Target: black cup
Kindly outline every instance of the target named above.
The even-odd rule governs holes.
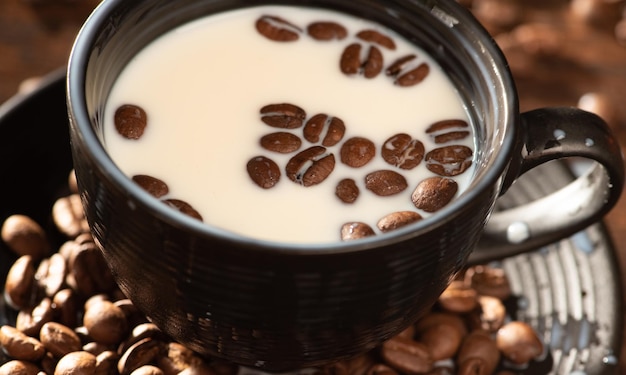
[[[572,108],[547,108],[520,114],[515,86],[504,57],[493,40],[468,11],[452,1],[420,0],[317,0],[295,1],[221,0],[144,0],[140,1],[106,0],[94,11],[77,38],[68,68],[68,102],[71,124],[71,144],[78,183],[90,227],[124,293],[167,334],[200,353],[226,359],[242,365],[277,371],[316,365],[362,353],[402,330],[427,311],[452,279],[469,262],[482,262],[532,249],[568,236],[598,220],[616,203],[623,188],[624,168],[619,146],[600,117]],[[466,192],[431,218],[384,235],[346,243],[305,245],[252,240],[221,231],[175,212],[144,192],[117,168],[102,145],[103,109],[112,86],[127,62],[144,46],[167,31],[199,17],[236,8],[265,4],[286,4],[322,7],[353,14],[386,25],[427,51],[443,67],[466,101],[477,132],[477,172]],[[551,159],[578,156],[596,161],[595,166],[565,189],[532,204],[491,215],[496,199],[524,172]]]

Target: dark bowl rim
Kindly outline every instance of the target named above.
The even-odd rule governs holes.
[[[89,16],[82,26],[72,46],[66,72],[66,82],[68,113],[70,120],[70,127],[74,128],[77,138],[71,142],[82,142],[91,159],[98,161],[101,174],[114,181],[117,187],[125,191],[128,199],[133,199],[159,219],[175,228],[182,228],[199,237],[219,237],[226,241],[238,243],[259,251],[304,255],[317,255],[361,251],[399,242],[415,237],[444,225],[455,217],[478,197],[488,190],[501,187],[515,150],[519,111],[518,98],[514,81],[504,54],[486,30],[465,8],[453,1],[426,0],[419,6],[425,6],[444,23],[448,21],[441,16],[445,9],[454,9],[454,20],[468,25],[479,39],[471,42],[480,42],[482,59],[486,68],[494,70],[497,80],[491,84],[501,88],[504,97],[492,99],[498,103],[506,103],[506,107],[497,109],[502,112],[500,118],[506,122],[506,129],[500,137],[500,152],[491,156],[493,164],[490,170],[473,179],[470,188],[433,216],[391,232],[354,241],[323,243],[285,243],[246,237],[200,222],[166,206],[139,187],[119,169],[107,154],[100,140],[91,127],[85,99],[85,78],[90,54],[100,31],[104,29],[110,17],[125,0],[108,0],[100,3]]]

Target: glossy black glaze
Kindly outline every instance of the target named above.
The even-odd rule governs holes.
[[[263,1],[185,0],[174,2],[167,0],[128,2],[113,0],[103,2],[82,31],[71,57],[68,81],[73,155],[84,205],[94,234],[125,293],[167,333],[195,350],[246,365],[274,371],[313,365],[363,352],[403,329],[431,306],[452,277],[463,267],[479,238],[483,226],[503,186],[511,183],[524,168],[525,129],[519,118],[515,88],[503,56],[489,36],[464,8],[451,1],[342,1],[338,0],[268,1],[275,3],[321,6],[358,14],[389,26],[422,46],[444,67],[464,97],[477,128],[480,167],[469,191],[432,218],[379,238],[329,245],[295,245],[242,239],[194,221],[165,207],[125,177],[106,155],[101,141],[102,107],[118,73],[136,51],[168,29],[202,15],[237,7],[267,3]]]
[[[560,191],[511,210],[492,215],[482,237],[478,248],[471,255],[469,262],[475,264],[518,254],[532,248],[536,248],[574,234],[579,231],[600,220],[615,204],[619,198],[624,186],[624,164],[620,148],[606,123],[597,115],[574,108],[542,108],[521,114],[521,123],[525,130],[523,140],[522,154],[515,158],[511,168],[517,170],[514,174],[510,170],[507,176],[517,178],[536,167],[553,160],[569,157],[580,157],[597,162],[593,168]],[[508,240],[507,228],[517,223],[523,223],[528,226],[529,238],[521,243]]]

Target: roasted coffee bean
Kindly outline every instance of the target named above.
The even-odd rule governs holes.
[[[370,46],[366,55],[363,59],[361,55],[364,46],[358,43],[353,43],[345,48],[340,59],[340,68],[343,73],[347,75],[354,75],[361,74],[369,79],[375,78],[383,71],[384,59],[382,52],[375,46]]]
[[[360,73],[362,64],[361,61],[361,52],[362,48],[361,44],[357,43],[353,43],[346,47],[343,52],[340,59],[340,69],[344,74],[349,75],[355,75]]]
[[[281,103],[279,104],[272,104],[262,107],[260,111],[262,121],[266,124],[275,128],[292,129],[300,128],[303,124],[306,117],[306,112],[301,108],[295,105],[287,103]]]
[[[386,364],[403,374],[422,374],[430,371],[433,367],[433,360],[427,347],[422,343],[412,340],[401,338],[393,338],[384,342],[380,349],[381,356],[384,360]]]
[[[425,63],[421,63],[416,67],[405,72],[395,77],[395,84],[402,87],[410,87],[422,82],[428,75],[430,71],[430,67]]]
[[[398,372],[389,366],[385,364],[380,363],[374,365],[370,367],[366,373],[366,375],[398,375]]]
[[[182,200],[178,199],[166,199],[162,201],[167,205],[179,211],[184,214],[200,221],[203,221],[203,218],[199,212],[195,209],[188,203]]]
[[[271,40],[279,42],[290,42],[298,40],[302,31],[299,27],[286,20],[276,16],[265,15],[256,20],[255,26],[258,32],[265,37]]]
[[[516,364],[525,364],[541,355],[544,349],[543,344],[532,327],[527,323],[519,321],[513,321],[506,324],[498,330],[496,337],[497,347],[508,360]]]
[[[504,301],[512,295],[511,286],[504,270],[486,265],[480,265],[468,269],[465,274],[466,281],[481,295],[492,296]]]
[[[146,338],[137,342],[126,350],[122,355],[118,363],[118,370],[121,375],[128,375],[130,374],[139,367],[153,363],[158,358],[162,356],[166,353],[167,347],[165,343],[159,340],[155,340],[150,338]]]
[[[561,33],[555,25],[548,23],[527,23],[525,24],[520,24],[511,31],[507,38],[507,42],[517,46],[514,48],[520,48],[522,52],[530,61],[535,60],[542,60],[546,58],[554,58],[562,53],[562,37]],[[496,4],[503,2],[495,1],[490,2]],[[535,66],[533,62],[530,66]]]
[[[6,218],[2,225],[0,232],[1,239],[11,250],[19,256],[26,255],[31,255],[33,259],[38,260],[42,258],[50,252],[50,246],[45,232],[39,224],[28,216],[19,214],[15,214]]]
[[[0,346],[4,352],[13,359],[35,362],[41,359],[45,353],[45,349],[43,345],[40,341],[21,332],[15,328],[7,325],[0,327]]]
[[[90,375],[95,374],[97,362],[96,358],[93,354],[83,351],[76,351],[67,354],[60,359],[57,364],[53,375]]]
[[[385,216],[378,221],[377,226],[382,232],[388,232],[399,228],[416,222],[422,219],[422,217],[419,213],[412,211],[400,211],[398,212],[394,212]]]
[[[347,29],[343,26],[335,22],[329,21],[321,21],[317,22],[314,22],[308,25],[307,30],[308,34],[313,38],[320,41],[339,40],[345,39],[347,36]]]
[[[458,184],[453,179],[442,177],[430,177],[420,182],[412,193],[411,199],[416,208],[423,210],[430,213],[436,212],[445,206],[453,199],[457,192],[458,188]]]
[[[120,356],[117,352],[110,350],[104,350],[99,353],[93,355],[96,355],[96,375],[117,375],[118,373],[117,367],[120,357]]]
[[[320,146],[313,146],[297,154],[289,160],[285,168],[287,177],[292,181],[307,187],[316,185],[324,181],[332,172],[335,166],[335,156],[331,153],[327,153],[327,148]]]
[[[392,38],[380,32],[375,30],[368,29],[360,31],[356,34],[357,38],[358,38],[367,42],[376,44],[380,46],[384,47],[390,50],[396,50],[396,45]]]
[[[432,370],[427,373],[426,375],[457,375],[455,370],[455,366],[452,364],[446,367],[446,363],[441,363],[443,364],[436,363]]]
[[[69,256],[68,263],[70,271],[67,276],[66,281],[79,295],[84,297],[93,295],[99,293],[105,293],[111,291],[115,286],[115,282],[111,273],[98,247],[92,242],[80,244],[76,244]]]
[[[156,364],[168,374],[178,374],[188,368],[192,368],[200,364],[203,360],[191,350],[179,343],[175,342],[169,342],[166,346],[164,355],[156,359]]]
[[[419,341],[425,344],[429,349],[432,360],[437,361],[454,357],[460,346],[465,334],[465,330],[459,330],[454,324],[441,323],[439,324],[435,324],[426,329],[419,334]]]
[[[22,332],[29,336],[34,337],[38,336],[43,325],[54,320],[54,312],[51,299],[46,297],[44,298],[34,307],[20,310],[17,315],[15,327]]]
[[[460,140],[468,137],[470,133],[468,130],[461,130],[468,128],[468,124],[465,120],[455,119],[448,120],[439,121],[433,124],[426,129],[426,133],[430,135],[435,143],[440,144]]]
[[[475,290],[470,287],[462,281],[454,280],[449,285],[439,297],[438,302],[445,310],[457,313],[466,313],[475,309],[478,305],[478,296]]]
[[[410,325],[406,328],[396,335],[396,337],[400,337],[408,339],[414,339],[415,337],[416,332],[416,328],[415,324],[411,324],[413,325]]]
[[[404,67],[416,60],[417,56],[413,54],[409,54],[398,58],[391,64],[388,67],[385,71],[386,75],[396,77],[401,73]]]
[[[427,345],[434,360],[440,360],[454,357],[468,331],[465,320],[460,314],[437,311],[432,311],[417,322],[415,326],[416,336],[419,340]]]
[[[407,134],[401,133],[393,136],[386,140],[381,148],[381,155],[385,161],[391,165],[407,170],[413,169],[420,164],[423,159],[425,153],[425,149],[423,143]]]
[[[84,325],[79,325],[74,328],[74,332],[81,338],[81,342],[87,343],[91,341],[92,339],[89,335],[87,330]]]
[[[626,46],[626,17],[623,17],[616,25],[614,30],[615,36],[616,39],[619,44],[623,46]]]
[[[274,187],[279,182],[281,175],[278,165],[272,160],[264,156],[256,156],[247,163],[247,171],[253,182],[263,189],[268,189]]]
[[[354,168],[359,168],[370,162],[374,157],[376,153],[376,147],[374,143],[368,139],[361,137],[353,137],[344,142],[340,150],[340,158],[343,163]]]
[[[40,371],[39,367],[32,363],[26,361],[16,360],[12,360],[3,364],[0,368],[0,375],[36,375],[40,374],[41,369]]]
[[[55,369],[58,363],[59,359],[54,357],[51,353],[47,352],[46,352],[44,356],[40,361],[39,364],[41,368],[44,372],[46,374],[53,374],[55,373]]]
[[[305,125],[303,131],[303,135],[306,140],[312,143],[317,143],[321,141],[321,145],[327,147],[334,146],[342,140],[345,133],[345,125],[343,121],[336,117],[325,114],[317,114],[308,120]]]
[[[115,306],[121,309],[125,316],[129,327],[134,327],[147,322],[147,318],[141,312],[132,302],[130,299],[124,297],[113,302]]]
[[[420,63],[417,60],[417,56],[413,55],[408,55],[399,58],[390,65],[386,70],[386,74],[394,79],[395,84],[402,87],[410,87],[420,83],[427,77],[430,72],[430,66],[424,62]]]
[[[338,184],[335,191],[336,196],[344,203],[354,203],[358,197],[360,192],[358,187],[353,179],[346,178],[341,180]]]
[[[488,375],[492,373],[488,371],[486,363],[484,359],[472,357],[460,362],[458,370],[458,375]]]
[[[161,198],[169,193],[169,188],[167,184],[163,181],[155,177],[147,175],[134,175],[132,178],[133,181],[153,196],[157,198]]]
[[[131,346],[137,342],[142,340],[146,338],[158,339],[159,340],[167,341],[166,335],[153,323],[146,322],[133,327],[131,333],[126,339],[120,346],[118,350],[123,353]]]
[[[53,308],[58,322],[65,325],[65,326],[72,327],[76,326],[78,318],[77,319],[78,307],[78,298],[73,289],[67,288],[68,289],[63,289],[56,293],[53,298]]]
[[[191,366],[180,372],[178,375],[216,375],[215,371],[214,371],[210,365],[204,362],[203,362],[196,365]]]
[[[147,126],[148,119],[145,110],[139,106],[130,104],[119,106],[114,115],[114,125],[119,134],[128,139],[138,140],[143,135]]]
[[[501,354],[498,349],[495,341],[488,332],[480,330],[474,330],[465,337],[457,355],[457,360],[459,364],[463,364],[467,360],[474,358],[482,359],[484,366],[480,367],[485,375],[493,373],[499,362]]]
[[[408,186],[406,179],[400,174],[391,170],[380,170],[369,173],[365,177],[365,185],[368,190],[379,196],[389,196],[397,194],[405,190]]]
[[[32,257],[28,255],[24,255],[17,259],[10,268],[5,281],[4,292],[4,298],[8,305],[18,310],[23,308],[27,308],[36,305],[37,291],[35,277],[35,263]]]
[[[475,16],[480,18],[483,24],[493,35],[513,29],[517,25],[519,25],[525,13],[524,9],[520,6],[524,2],[516,1],[482,0],[479,0],[477,1],[473,1],[472,7],[472,12]]]
[[[439,132],[451,130],[451,129],[466,128],[470,125],[464,120],[460,119],[448,119],[444,120],[438,121],[430,125],[426,130],[426,134],[431,134]]]
[[[438,311],[432,311],[423,317],[418,320],[415,324],[415,330],[417,334],[418,334],[426,330],[435,325],[441,324],[445,324],[454,326],[454,327],[465,335],[467,334],[466,325],[464,319],[458,314],[450,312],[437,310]]]
[[[426,165],[429,170],[441,176],[456,176],[466,171],[472,164],[472,160],[473,152],[471,148],[461,145],[452,145],[434,149],[427,153],[425,157]]]
[[[91,341],[86,343],[82,346],[82,350],[86,351],[97,356],[105,352],[110,351],[111,351],[112,347],[111,345],[107,345],[93,341]],[[81,338],[81,343],[83,340],[83,338]],[[83,335],[79,336],[80,337]]]
[[[83,310],[87,310],[93,306],[97,305],[104,301],[109,302],[111,302],[109,297],[108,294],[104,293],[100,293],[98,294],[94,294],[90,296],[90,297],[86,299],[83,305]]]
[[[164,375],[164,372],[159,368],[155,366],[149,365],[145,365],[140,367],[133,371],[130,375]]]
[[[80,245],[86,244],[89,243],[94,243],[94,239],[90,232],[83,232],[74,238],[74,242]]]
[[[349,371],[350,375],[365,375],[368,373],[369,369],[376,365],[376,362],[373,357],[369,352],[365,354],[356,356],[349,359],[345,360],[346,366]]]
[[[263,136],[260,140],[260,145],[267,150],[274,152],[281,153],[290,153],[296,151],[301,147],[302,143],[301,139],[297,136],[291,133],[285,132],[275,132]]]
[[[59,198],[54,204],[52,210],[52,215],[54,222],[59,230],[67,236],[73,238],[77,236],[81,233],[89,232],[89,227],[85,217],[81,200],[79,194],[73,194],[66,197]]]
[[[624,5],[623,1],[617,0],[572,0],[570,3],[570,7],[572,14],[580,18],[588,24],[597,28],[612,31],[619,20]]]
[[[94,341],[106,344],[120,344],[128,332],[128,324],[124,312],[111,301],[102,301],[91,305],[84,311],[83,323],[88,332],[88,334]]]
[[[579,98],[577,106],[581,109],[595,114],[602,118],[606,123],[612,127],[617,128],[621,127],[620,110],[620,106],[616,102],[616,98],[610,95],[596,92],[589,92],[591,93],[586,93]],[[626,27],[626,18],[624,24]]]
[[[487,296],[478,296],[478,301],[480,308],[480,320],[482,329],[489,332],[495,332],[502,327],[506,318],[506,309],[501,300],[495,297]]]
[[[70,328],[59,323],[53,322],[48,322],[43,325],[39,334],[40,340],[48,352],[52,353],[56,357],[60,358],[69,353],[74,351],[78,351],[82,349],[81,341],[78,335]]]
[[[469,131],[451,131],[446,133],[437,135],[433,137],[434,142],[438,144],[442,144],[461,140],[466,138],[470,135]]]
[[[340,235],[342,241],[356,240],[367,237],[374,236],[375,234],[374,230],[368,225],[364,223],[360,222],[353,222],[344,224],[341,228]]]
[[[44,294],[49,297],[53,296],[63,287],[67,273],[67,265],[66,260],[60,253],[56,253],[41,261],[35,275],[36,280],[39,288],[44,291]]]
[[[384,58],[382,52],[378,48],[374,46],[370,46],[367,56],[365,60],[362,65],[362,72],[363,76],[369,79],[375,78],[382,72],[384,63]]]

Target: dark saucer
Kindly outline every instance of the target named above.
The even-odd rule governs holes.
[[[531,323],[540,334],[549,350],[543,359],[520,371],[529,374],[612,374],[618,371],[617,362],[621,347],[622,325],[622,295],[615,251],[602,223],[592,226],[570,238],[532,252],[500,261],[498,265],[504,268],[510,280],[515,297],[508,301],[508,309],[514,313],[513,318]],[[72,167],[66,109],[64,71],[58,71],[45,78],[39,88],[32,93],[15,97],[0,107],[0,221],[15,213],[29,215],[46,228],[53,240],[62,241],[48,215],[55,200],[66,193],[67,178]],[[531,172],[517,183],[498,203],[503,207],[516,205],[553,190],[572,179],[570,169],[559,163],[551,163]],[[15,257],[0,241],[0,280],[4,280],[7,272]],[[15,312],[6,307],[0,299],[0,325],[10,323],[15,317]],[[0,354],[0,364],[4,361]]]

